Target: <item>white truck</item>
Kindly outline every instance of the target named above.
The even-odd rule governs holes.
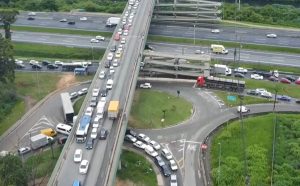
[[[105,107],[106,103],[105,101],[99,101],[97,105],[97,114],[95,115],[99,116],[99,117],[101,120],[104,116]]]
[[[216,74],[222,74],[228,76],[226,75],[231,75],[232,73],[231,67],[230,69],[227,65],[218,64],[214,64],[213,72]]]
[[[106,26],[109,27],[110,27],[118,25],[119,21],[120,23],[120,18],[118,17],[110,17],[107,19]]]
[[[211,44],[211,49],[213,53],[220,54],[228,54],[228,49],[227,51],[223,45],[221,45]]]
[[[31,144],[31,148],[34,150],[40,148],[49,144],[49,143],[53,138],[47,136],[43,134],[37,134],[39,135],[32,136],[30,139]]]

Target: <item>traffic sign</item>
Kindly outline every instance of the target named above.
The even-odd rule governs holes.
[[[207,149],[207,145],[205,144],[201,144],[201,149],[206,150]]]
[[[227,100],[230,101],[236,101],[236,96],[227,96]]]

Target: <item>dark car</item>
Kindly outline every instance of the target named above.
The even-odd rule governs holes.
[[[15,68],[18,69],[22,69],[26,67],[24,64],[15,64]]]
[[[134,137],[137,137],[137,133],[130,129],[127,129],[126,132],[126,134],[129,134]]]
[[[162,168],[162,171],[165,177],[169,177],[171,174],[171,172],[168,166],[166,165],[164,165],[160,168]]]
[[[89,149],[93,149],[94,139],[90,138],[86,141],[85,148],[89,150]]]
[[[47,69],[57,69],[59,67],[57,65],[53,64],[48,64],[47,67]]]
[[[105,68],[109,68],[111,65],[111,61],[106,61],[105,64]]]
[[[264,71],[254,71],[253,73],[261,75],[265,78],[270,78],[268,77],[272,76],[272,73]]]
[[[277,82],[278,80],[279,79],[273,76],[271,76],[267,79],[274,82]]]
[[[69,21],[68,24],[71,25],[75,25],[75,21]]]
[[[96,97],[92,97],[90,103],[91,108],[92,107],[96,107],[97,106],[98,98]]]
[[[50,62],[46,60],[43,60],[42,63],[42,65],[46,66],[50,64]]]
[[[113,45],[110,49],[111,52],[115,52],[117,47],[115,46],[117,45]]]
[[[260,94],[257,90],[253,89],[252,90],[248,90],[247,93],[249,95],[259,95]]]
[[[165,166],[163,165],[167,165],[166,164],[163,160],[161,156],[156,156],[155,159],[155,163],[160,167]]]
[[[291,97],[283,95],[277,95],[277,100],[285,101],[289,101],[287,102],[291,101]]]
[[[236,73],[235,72],[234,77],[245,78],[244,74],[240,73]]]
[[[42,66],[38,64],[33,64],[32,66],[32,70],[33,69],[39,70],[42,69]]]
[[[100,96],[103,97],[107,97],[108,90],[106,89],[102,90],[101,89]]]
[[[146,50],[152,50],[153,52],[154,48],[155,47],[150,46],[152,45],[146,44],[145,47]]]
[[[291,84],[291,81],[285,78],[281,78],[280,81],[281,83],[290,84]]]
[[[294,82],[298,79],[295,77],[290,75],[286,75],[288,76],[286,76],[284,77],[292,82]]]
[[[300,104],[300,100],[296,100],[296,103],[299,104]]]
[[[33,17],[28,17],[27,20],[35,20],[35,18]]]
[[[105,140],[106,139],[108,134],[108,130],[104,129],[106,128],[101,128],[100,130],[99,139],[101,140]]]
[[[62,145],[66,143],[68,137],[67,136],[63,136],[63,137],[58,138],[58,144],[61,144]]]

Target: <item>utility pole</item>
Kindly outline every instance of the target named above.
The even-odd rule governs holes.
[[[219,147],[219,157],[218,172],[218,186],[220,185],[221,170],[221,165],[220,167],[221,163],[221,143],[220,142],[218,143]]]
[[[195,45],[195,31],[196,25],[194,23],[194,47]]]
[[[271,171],[271,186],[273,186],[273,177],[274,167],[275,151],[276,134],[277,120],[276,108],[276,104],[278,89],[276,86],[275,91],[275,96],[273,104],[273,110],[274,118],[273,135],[272,150],[272,154]]]

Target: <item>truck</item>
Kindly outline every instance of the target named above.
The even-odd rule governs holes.
[[[119,101],[111,101],[109,102],[108,111],[108,117],[109,119],[113,119],[113,120],[117,118],[118,117],[119,109]]]
[[[232,73],[231,67],[230,69],[227,65],[219,64],[214,64],[213,73],[214,74],[222,74],[228,76],[226,75],[231,75]]]
[[[99,116],[99,117],[101,120],[104,116],[105,107],[106,103],[105,101],[99,101],[97,105],[97,114],[95,115]]]
[[[61,94],[61,98],[63,111],[65,122],[66,123],[71,123],[73,122],[74,112],[73,106],[71,100],[70,96],[68,92],[64,92],[62,93]]]
[[[91,119],[91,116],[87,115],[83,115],[80,119],[76,133],[76,142],[79,143],[84,143],[86,139],[88,132],[89,127]]]
[[[204,88],[221,89],[219,90],[238,92],[243,92],[245,88],[245,81],[236,80],[232,79],[228,79],[216,77],[210,76],[206,77],[202,76],[199,76],[197,79],[197,83],[196,83],[198,87]]]
[[[110,27],[118,25],[119,21],[120,23],[120,18],[118,17],[110,17],[107,19],[106,26],[106,27]]]
[[[213,53],[220,54],[228,54],[228,49],[227,51],[223,45],[221,45],[211,44],[211,49]]]
[[[38,135],[32,136],[30,137],[31,147],[34,150],[38,149],[49,144],[50,140],[54,138],[52,138],[47,136],[48,135],[40,134],[36,134]]]

